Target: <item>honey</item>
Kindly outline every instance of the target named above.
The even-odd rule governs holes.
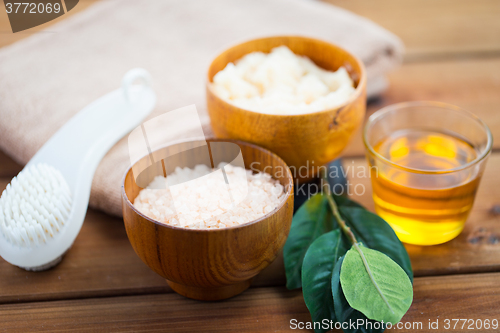
[[[374,150],[391,163],[384,161],[377,163],[377,167],[370,168],[376,212],[392,226],[401,241],[408,243],[424,245],[438,244],[451,240],[461,232],[473,205],[475,194],[480,180],[481,172],[472,167],[463,166],[475,160],[478,153],[471,144],[461,138],[449,133],[415,129],[397,131],[386,137],[373,146]]]

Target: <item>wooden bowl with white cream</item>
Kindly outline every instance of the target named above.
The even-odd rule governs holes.
[[[333,44],[312,38],[292,36],[279,36],[252,40],[229,48],[216,57],[209,67],[207,76],[206,93],[208,111],[216,137],[240,140],[257,144],[278,154],[292,169],[295,178],[302,182],[317,176],[317,168],[331,161],[339,156],[363,121],[366,107],[366,76],[364,67],[361,61],[349,52]],[[253,100],[248,103],[242,103],[215,86],[214,77],[231,63],[238,65],[239,60],[254,52],[268,54],[278,47],[285,46],[297,56],[306,57],[323,70],[334,71],[344,68],[352,79],[353,85],[352,93],[340,104],[329,107],[327,103],[324,109],[313,109],[300,113],[293,110],[273,113],[261,106],[263,101],[255,101],[255,96],[252,97],[251,89],[243,90],[243,96],[250,95]],[[300,168],[306,169],[299,175]],[[258,85],[256,90],[263,90]]]

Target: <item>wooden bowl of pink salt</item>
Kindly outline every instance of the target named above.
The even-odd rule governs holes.
[[[166,279],[173,290],[187,297],[200,300],[221,300],[237,295],[249,287],[252,279],[275,259],[286,242],[293,215],[293,184],[291,172],[285,162],[275,154],[263,148],[241,141],[212,139],[214,140],[181,142],[160,149],[134,163],[125,175],[122,188],[123,216],[128,237],[136,253],[151,269]]]

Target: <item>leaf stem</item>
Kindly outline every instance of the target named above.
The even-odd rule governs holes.
[[[326,176],[326,172],[322,172],[321,178],[323,190],[327,195],[328,202],[334,216],[343,232],[350,240],[353,246],[359,254],[363,262],[365,269],[367,272],[373,285],[374,285],[378,293],[390,311],[394,314],[394,311],[384,295],[380,289],[372,273],[365,256],[361,249],[358,245],[359,244],[354,234],[351,230],[346,224],[340,215],[337,204],[335,202],[331,194],[329,185],[328,180]]]
[[[340,215],[337,205],[334,200],[331,194],[329,185],[328,180],[326,176],[326,172],[323,171],[321,176],[322,186],[324,191],[327,195],[328,202],[334,216],[337,222],[344,233],[349,239],[353,245],[357,244],[358,242],[354,234],[351,230],[346,224]]]
[[[365,256],[364,255],[364,254],[358,245],[359,244],[353,244],[353,245],[356,249],[360,255],[366,270],[369,276],[372,283],[375,287],[378,293],[383,300],[390,311],[394,314],[394,311],[384,295],[381,290],[372,273]]]

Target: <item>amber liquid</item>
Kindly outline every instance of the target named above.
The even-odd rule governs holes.
[[[476,158],[478,152],[467,142],[450,134],[421,130],[406,130],[396,132],[374,146],[375,151],[397,165],[415,169],[413,172],[382,163],[376,168],[371,168],[371,174],[376,212],[392,226],[401,241],[412,244],[427,245],[443,243],[456,237],[462,230],[473,204],[480,177],[479,173],[472,168],[451,172],[446,172],[470,162]]]

